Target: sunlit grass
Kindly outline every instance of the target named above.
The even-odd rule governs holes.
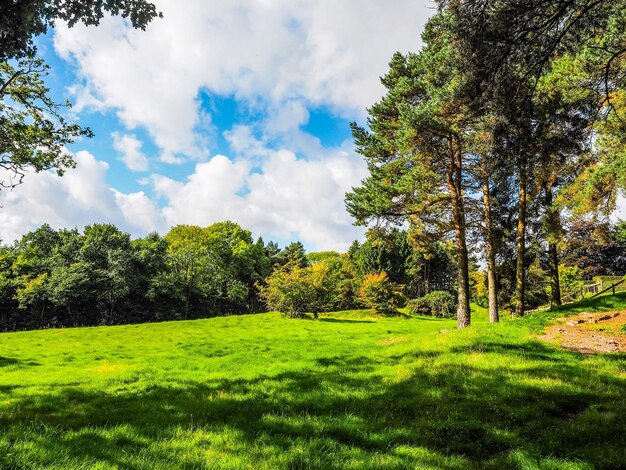
[[[476,309],[472,328],[457,332],[454,320],[398,317],[380,318],[368,311],[338,312],[313,320],[286,319],[277,314],[238,316],[183,322],[0,334],[0,468],[11,468],[339,468],[616,468],[626,463],[626,359],[624,355],[582,356],[532,338],[552,318],[590,309],[607,310],[626,307],[626,296],[620,295],[515,321],[505,314],[501,325],[489,325],[485,309]]]

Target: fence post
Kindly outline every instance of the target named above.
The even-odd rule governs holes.
[[[615,295],[615,284],[613,284],[612,287],[612,294]]]

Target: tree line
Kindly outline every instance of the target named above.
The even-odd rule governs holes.
[[[409,314],[454,316],[458,300],[452,296],[458,276],[453,240],[437,241],[415,236],[410,229],[370,229],[364,242],[355,241],[344,254],[332,251],[307,253],[302,243],[294,241],[281,249],[275,241],[266,243],[235,223],[226,221],[203,227],[184,225],[176,226],[163,236],[156,233],[134,239],[111,224],[93,224],[82,229],[53,229],[47,224],[28,233],[12,244],[0,246],[0,330],[13,330],[60,327],[106,325],[201,318],[233,314],[279,311],[293,317],[359,308],[371,309],[381,314],[398,314],[398,308],[406,307]],[[598,275],[620,275],[626,263],[626,224],[592,223],[578,221],[572,224],[565,237],[561,253],[560,284],[567,293],[579,291],[583,279]],[[544,304],[550,296],[548,261],[537,256],[528,272],[528,298],[532,305]],[[475,256],[469,256],[470,297],[474,303],[488,307],[488,277]],[[511,296],[514,288],[514,271],[500,277],[502,283],[500,295]]]
[[[220,222],[207,227],[183,225],[174,227],[164,236],[154,233],[135,240],[112,224],[92,224],[80,231],[76,229],[54,229],[46,225],[28,233],[12,244],[0,246],[0,329],[8,330],[54,327],[103,325],[200,318],[221,315],[279,310],[293,316],[343,309],[375,306],[358,294],[365,279],[384,272],[395,299],[418,295],[435,287],[445,289],[451,285],[451,260],[445,247],[434,246],[428,261],[415,262],[421,255],[409,245],[406,231],[395,230],[388,234],[371,233],[364,243],[355,242],[347,253],[327,252],[306,254],[303,244],[295,241],[281,249],[275,242],[265,243],[261,237],[255,241],[249,231],[232,222]],[[276,290],[290,298],[287,302],[276,300]],[[424,269],[415,271],[418,264]]]
[[[562,304],[559,268],[568,234],[578,223],[591,225],[591,240],[608,222],[624,184],[625,112],[626,2],[573,0],[438,0],[438,13],[429,20],[422,37],[423,47],[417,53],[395,54],[382,81],[387,94],[370,108],[367,125],[351,124],[357,149],[368,164],[369,176],[345,198],[348,210],[360,224],[386,227],[405,224],[415,236],[451,240],[454,244],[459,328],[469,326],[473,254],[485,268],[487,300],[491,321],[498,322],[500,309],[509,306],[517,317],[538,301],[535,285],[537,267],[549,281],[549,299],[552,305]],[[626,272],[622,264],[619,275]]]

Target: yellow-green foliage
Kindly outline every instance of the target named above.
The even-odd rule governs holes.
[[[479,271],[470,271],[470,278],[472,297],[472,301],[476,303],[482,307],[488,307],[488,289],[487,272],[483,270]]]
[[[387,273],[382,272],[380,273],[372,273],[365,275],[358,292],[358,300],[364,305],[374,310],[379,313],[389,313],[394,311],[399,305],[399,295],[397,287],[389,280]]]
[[[265,285],[259,286],[261,296],[270,310],[278,311],[293,317],[297,317],[309,312],[316,314],[324,310],[329,300],[330,290],[329,267],[321,261],[310,266],[302,267],[294,263],[290,263],[283,267],[278,267],[266,280]]]
[[[16,291],[16,297],[21,308],[25,308],[27,305],[34,304],[45,299],[46,293],[46,281],[48,277],[48,273],[44,273],[32,278],[24,277],[23,276],[21,286]]]

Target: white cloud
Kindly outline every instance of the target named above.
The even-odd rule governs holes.
[[[265,157],[253,165],[249,159],[232,160],[222,155],[215,156],[208,161],[197,164],[193,173],[182,182],[162,175],[152,175],[149,181],[157,196],[164,199],[165,205],[161,208],[143,191],[128,194],[118,191],[106,182],[109,165],[85,151],[76,153],[77,168],[68,172],[61,178],[50,172],[28,174],[24,184],[11,191],[0,191],[0,239],[8,243],[46,222],[55,228],[78,227],[94,223],[112,223],[136,236],[142,236],[155,229],[163,233],[173,225],[182,224],[209,225],[217,221],[232,220],[266,239],[301,240],[312,249],[328,249],[345,250],[353,239],[362,238],[363,230],[354,226],[343,205],[344,194],[366,174],[364,162],[347,147],[329,150],[314,160],[297,159],[294,153],[286,150],[275,151],[264,149]]]
[[[306,121],[309,107],[323,105],[345,117],[363,116],[365,109],[383,93],[378,77],[385,72],[391,55],[397,50],[415,50],[419,44],[419,34],[426,19],[432,12],[432,0],[343,0],[255,0],[186,0],[183,7],[179,1],[163,0],[156,3],[164,14],[163,20],[155,20],[145,32],[129,29],[122,20],[106,18],[98,28],[56,26],[55,49],[63,58],[74,61],[85,84],[83,88],[74,86],[79,110],[84,106],[114,109],[127,128],[144,125],[162,151],[162,161],[176,161],[181,154],[198,158],[207,157],[206,142],[196,130],[210,124],[210,116],[201,112],[197,94],[202,91],[221,96],[232,96],[249,106],[273,110],[267,124],[275,131],[286,131]]]
[[[57,228],[70,227],[80,227],[94,223],[112,223],[135,235],[142,235],[153,230],[164,229],[156,207],[144,193],[123,194],[110,187],[106,181],[106,174],[109,168],[107,163],[95,159],[90,153],[82,151],[76,154],[77,168],[68,172],[61,178],[50,172],[42,172],[27,175],[23,184],[10,191],[4,189],[0,194],[0,240],[9,243],[31,230],[45,223]]]
[[[113,145],[116,150],[121,153],[120,160],[131,170],[144,172],[148,170],[149,166],[148,159],[141,149],[142,147],[142,143],[135,135],[129,134],[125,134],[123,135],[115,131],[112,135],[114,141]]]
[[[363,230],[352,226],[352,222],[343,205],[343,195],[365,175],[364,163],[352,153],[342,150],[336,150],[322,158],[312,161],[298,159],[291,151],[271,151],[260,169],[253,170],[245,160],[232,161],[223,156],[217,156],[205,163],[198,163],[194,173],[183,183],[158,175],[153,176],[154,190],[168,202],[162,213],[169,225],[190,224],[208,225],[214,222],[229,219],[267,238],[277,238],[285,240],[299,239],[314,248],[322,250],[330,249],[345,250],[351,241],[362,236]]]
[[[133,129],[145,128],[160,151],[159,160],[173,164],[191,158],[198,161],[192,174],[180,181],[160,174],[141,179],[139,184],[150,185],[164,207],[160,207],[143,192],[124,194],[105,183],[107,165],[84,153],[79,168],[60,181],[50,174],[32,175],[25,186],[9,194],[0,218],[5,228],[0,235],[6,239],[44,222],[71,226],[103,220],[111,221],[136,234],[181,223],[206,225],[229,218],[267,239],[301,240],[313,248],[344,250],[353,239],[362,237],[363,229],[355,228],[344,207],[344,195],[366,175],[365,164],[348,142],[338,148],[326,148],[318,137],[303,131],[313,108],[322,107],[338,117],[363,120],[366,109],[384,93],[378,77],[385,73],[392,52],[418,49],[419,33],[431,11],[432,0],[229,0],[185,0],[156,0],[165,17],[150,24],[147,31],[134,31],[118,18],[105,18],[98,28],[56,26],[54,35],[55,51],[76,66],[79,82],[70,88],[78,102],[74,110],[114,111],[127,130],[113,135],[115,149],[131,171],[146,171],[151,166]],[[209,106],[202,106],[201,94],[235,99],[243,110],[260,119],[254,123],[236,122],[229,130],[217,129]],[[220,154],[209,159],[211,144],[220,131],[233,151],[232,159]]]
[[[266,140],[258,138],[254,135],[254,130],[251,126],[245,125],[236,125],[231,129],[224,132],[224,136],[233,151],[238,155],[247,158],[251,160],[267,156],[268,153]]]

